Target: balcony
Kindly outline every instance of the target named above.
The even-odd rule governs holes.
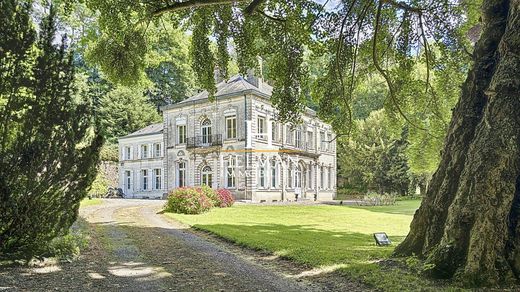
[[[186,145],[187,148],[199,148],[215,146],[222,146],[223,141],[222,138],[222,134],[214,134],[216,135],[199,136],[191,137],[187,138]]]
[[[297,154],[313,158],[319,157],[320,155],[315,149],[311,143],[306,143],[302,141],[296,141],[295,145],[288,145],[281,148],[281,150],[290,153]]]

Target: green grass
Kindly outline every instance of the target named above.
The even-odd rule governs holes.
[[[94,198],[90,199],[86,198],[82,200],[80,204],[80,207],[84,207],[96,205],[102,204],[104,202],[100,199],[98,198]]]
[[[395,206],[362,207],[317,205],[313,206],[292,205],[288,206],[272,206],[242,205],[222,209],[216,208],[207,213],[199,215],[189,215],[166,213],[170,217],[199,229],[211,232],[221,237],[250,248],[266,251],[314,268],[321,268],[325,271],[337,269],[348,276],[362,281],[377,288],[392,291],[402,290],[437,289],[436,284],[419,277],[415,274],[401,269],[383,267],[376,262],[389,257],[397,244],[402,241],[408,232],[413,213],[418,208],[420,200],[398,201]],[[374,244],[373,232],[386,231],[394,245],[386,247],[379,247]]]

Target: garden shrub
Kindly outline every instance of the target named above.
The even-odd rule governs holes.
[[[209,191],[199,187],[196,188],[184,187],[173,190],[168,196],[168,200],[165,207],[166,211],[177,213],[190,214],[199,214],[205,212],[209,210],[213,207],[213,201],[204,193]]]
[[[65,235],[54,238],[49,244],[49,254],[61,260],[71,260],[79,256],[81,250],[85,249],[88,243],[87,239],[84,235],[77,233],[70,233]]]
[[[388,194],[381,194],[371,193],[364,196],[362,201],[358,203],[361,205],[375,206],[394,205],[396,201],[396,197],[394,195]]]
[[[234,204],[234,199],[231,193],[228,189],[220,188],[222,189],[218,189],[217,192],[218,202],[214,205],[221,208],[230,207]]]
[[[210,187],[206,185],[201,185],[203,186],[196,188],[198,189],[208,198],[211,200],[212,204],[212,206],[217,206],[219,205],[219,201],[218,197],[217,192]]]

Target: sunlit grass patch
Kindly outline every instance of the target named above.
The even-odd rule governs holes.
[[[86,198],[82,200],[80,204],[80,207],[85,207],[89,206],[98,205],[103,203],[103,200],[99,198],[95,198],[89,199],[90,198]]]

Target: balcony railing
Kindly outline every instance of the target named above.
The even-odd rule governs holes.
[[[190,148],[208,147],[213,146],[221,146],[223,142],[222,139],[222,134],[214,134],[216,135],[199,136],[191,137],[187,138],[186,148]]]

